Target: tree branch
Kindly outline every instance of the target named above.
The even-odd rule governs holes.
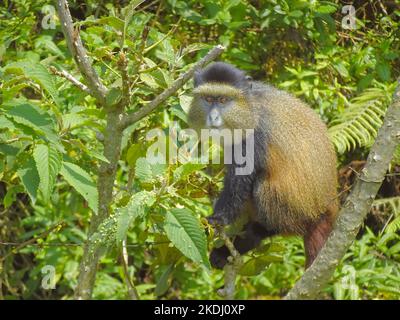
[[[324,287],[331,277],[338,264],[355,238],[362,223],[371,206],[374,199],[379,189],[391,160],[396,147],[400,142],[400,80],[399,78],[392,102],[387,110],[383,125],[380,129],[375,142],[370,152],[365,166],[355,184],[353,189],[340,212],[334,229],[320,253],[310,267],[287,295],[284,299],[314,299]]]
[[[56,0],[55,2],[60,20],[62,29],[67,42],[68,47],[81,73],[87,82],[90,91],[97,100],[103,105],[105,105],[105,99],[107,92],[107,88],[103,84],[93,67],[90,61],[86,51],[83,45],[79,34],[79,30],[74,28],[72,18],[69,10],[67,0]]]
[[[62,70],[60,71],[55,68],[56,67],[50,66],[50,70],[53,74],[61,77],[64,78],[69,81],[78,88],[84,92],[85,92],[90,95],[92,95],[90,90],[89,88],[74,77],[71,74],[64,70]]]
[[[127,286],[129,295],[132,301],[133,300],[139,300],[139,296],[137,291],[133,283],[129,274],[128,265],[128,256],[126,244],[126,240],[125,238],[122,242],[122,247],[121,256],[124,274],[124,279]]]
[[[219,290],[218,289],[218,294],[226,300],[233,300],[235,295],[235,289],[236,277],[239,270],[243,264],[242,258],[240,254],[236,249],[231,241],[222,228],[218,228],[218,233],[225,243],[225,245],[228,249],[231,255],[228,258],[228,262],[224,268],[224,288]]]
[[[126,116],[124,118],[121,123],[121,128],[124,129],[130,125],[147,116],[162,103],[180,89],[186,82],[192,78],[196,70],[200,69],[208,63],[216,59],[226,48],[218,44],[205,56],[193,66],[190,70],[183,74],[168,88],[160,94],[153,100],[149,103],[137,111]]]

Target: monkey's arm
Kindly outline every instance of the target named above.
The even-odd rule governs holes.
[[[227,225],[233,222],[240,214],[246,202],[252,198],[253,187],[256,177],[255,169],[252,174],[244,175],[236,175],[234,169],[238,167],[234,165],[229,165],[224,180],[224,188],[214,207],[214,214],[208,218],[209,222],[213,224]]]

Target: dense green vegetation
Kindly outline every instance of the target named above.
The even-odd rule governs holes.
[[[94,66],[110,93],[107,97],[111,104],[120,99],[121,75],[118,68],[119,52],[123,48],[129,61],[128,72],[134,85],[129,111],[138,110],[217,44],[228,47],[221,59],[245,70],[256,79],[269,82],[307,101],[327,124],[340,161],[338,169],[354,160],[364,160],[380,126],[400,72],[400,1],[355,1],[356,29],[343,28],[348,12],[341,13],[346,1],[271,0],[267,1],[224,0],[175,0],[131,1],[136,8],[131,12],[130,1],[70,1],[71,11]],[[83,81],[69,52],[51,1],[3,0],[0,7],[0,299],[71,299],[77,283],[79,263],[91,216],[98,210],[97,176],[99,164],[104,161],[102,139],[105,128],[105,112],[96,105],[95,100],[63,78],[53,75],[52,70],[65,70]],[[126,277],[121,257],[121,244],[126,239],[129,261],[128,272],[142,299],[218,299],[217,290],[223,283],[223,272],[210,269],[207,255],[215,237],[204,218],[212,212],[212,201],[222,187],[223,169],[221,165],[182,164],[152,165],[143,158],[152,142],[145,138],[150,129],[161,129],[168,137],[171,127],[186,128],[192,83],[190,82],[148,117],[127,128],[124,132],[112,207],[113,213],[91,240],[104,249],[93,297],[99,299],[127,299]],[[388,176],[375,202],[365,226],[339,266],[323,297],[329,299],[400,299],[400,182],[395,174],[399,172],[400,152],[398,148]],[[304,257],[302,241],[295,237],[277,237],[263,241],[263,247],[245,256],[236,297],[246,299],[280,299],[303,273]],[[51,290],[43,288],[43,266],[54,266],[56,286]],[[341,170],[342,197],[348,193],[349,174]]]

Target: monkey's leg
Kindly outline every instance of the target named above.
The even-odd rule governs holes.
[[[271,230],[268,230],[256,222],[249,222],[244,228],[243,235],[237,236],[233,243],[235,247],[240,254],[243,254],[257,247],[264,238],[275,235],[277,233]],[[227,258],[231,254],[226,246],[222,246],[213,250],[210,255],[210,259],[211,265],[215,268],[222,269],[227,262]]]
[[[332,219],[328,215],[324,215],[319,221],[309,228],[307,232],[304,237],[304,243],[306,258],[305,268],[307,269],[313,262],[317,256],[321,249],[325,243],[329,235],[332,230]]]

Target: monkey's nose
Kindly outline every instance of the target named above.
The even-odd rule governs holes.
[[[212,110],[211,110],[207,118],[207,125],[213,127],[217,127],[221,126],[222,122],[222,119],[219,112],[215,109],[214,109]]]

